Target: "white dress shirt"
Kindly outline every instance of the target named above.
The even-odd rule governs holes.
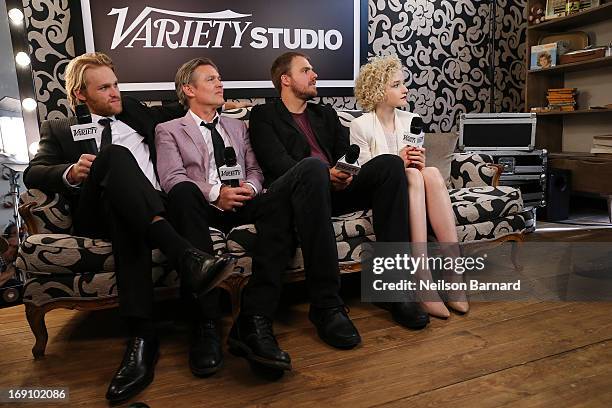
[[[144,175],[145,175],[155,189],[161,191],[161,188],[157,179],[152,161],[150,155],[149,146],[144,141],[144,137],[138,133],[128,125],[112,116],[110,116],[111,122],[112,144],[120,145],[126,148],[132,153]],[[97,122],[104,117],[91,113],[92,121],[99,129],[98,135],[101,135],[104,127]],[[76,187],[79,185],[72,185],[67,180],[67,175],[74,164],[65,171],[63,177],[66,184],[72,187]],[[96,144],[99,150],[101,142],[101,137],[95,137]]]

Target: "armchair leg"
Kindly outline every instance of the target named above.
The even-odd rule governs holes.
[[[27,302],[25,305],[27,319],[31,329],[36,339],[35,344],[32,349],[32,353],[35,359],[39,359],[44,357],[46,347],[48,339],[48,334],[45,322],[45,315],[46,311],[44,307],[38,307]]]
[[[514,267],[517,272],[519,272],[523,270],[523,266],[519,264],[518,258],[518,254],[522,241],[514,240],[513,240],[511,244],[511,259]]]

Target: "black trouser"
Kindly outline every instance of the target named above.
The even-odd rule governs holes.
[[[303,159],[286,173],[271,184],[268,191],[283,192],[290,194],[295,223],[303,254],[307,285],[312,305],[316,307],[334,307],[343,303],[339,295],[340,284],[337,248],[335,234],[331,220],[331,216],[353,211],[371,208],[373,212],[374,230],[378,241],[389,242],[409,242],[407,181],[403,162],[399,156],[391,155],[380,155],[365,164],[358,175],[354,176],[352,183],[344,191],[332,192],[328,166],[316,158]]]
[[[254,223],[257,231],[257,238],[254,242],[252,257],[252,276],[244,290],[241,308],[243,313],[262,315],[272,317],[276,309],[282,286],[282,275],[286,268],[295,247],[290,206],[286,195],[279,193],[268,193],[260,194],[235,211],[222,211],[209,204],[198,187],[192,182],[181,182],[174,186],[168,194],[168,208],[170,216],[178,232],[197,248],[212,254],[213,245],[209,231],[209,227],[217,228],[227,233],[235,226]],[[200,300],[201,312],[204,318],[216,319],[220,316],[219,301],[220,290],[215,289]]]
[[[151,247],[147,239],[147,232],[153,218],[164,213],[164,200],[161,192],[155,189],[142,172],[131,152],[127,148],[117,145],[109,145],[100,151],[91,167],[89,175],[82,185],[79,198],[79,203],[74,213],[73,220],[75,234],[89,237],[111,239],[115,264],[115,268],[121,315],[125,317],[152,318],[153,293]]]

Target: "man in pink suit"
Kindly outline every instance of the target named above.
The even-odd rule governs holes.
[[[196,58],[182,65],[176,75],[175,84],[179,101],[189,110],[184,117],[156,126],[157,168],[162,188],[168,193],[168,207],[170,216],[178,230],[194,247],[212,253],[213,246],[208,227],[214,227],[226,232],[237,225],[255,223],[257,236],[252,255],[252,277],[244,291],[241,317],[232,329],[232,348],[253,362],[277,369],[288,370],[291,366],[290,356],[279,348],[272,330],[272,321],[276,303],[270,301],[270,290],[280,293],[281,287],[271,288],[267,284],[269,275],[276,276],[283,273],[292,255],[293,239],[291,208],[284,193],[262,193],[263,175],[251,147],[247,128],[243,121],[220,116],[217,109],[224,104],[223,87],[216,65],[208,58]],[[223,359],[219,331],[219,288],[199,297],[189,357],[190,368],[195,376],[205,376],[213,374],[221,367]],[[227,173],[224,166],[228,147],[234,148],[237,163],[242,171],[242,179],[233,185],[222,180]]]

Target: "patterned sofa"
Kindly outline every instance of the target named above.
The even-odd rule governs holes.
[[[111,243],[103,240],[71,236],[71,219],[68,201],[60,195],[48,195],[38,190],[30,190],[22,194],[20,211],[30,234],[20,248],[17,264],[27,275],[23,300],[28,321],[36,339],[32,352],[35,358],[43,357],[47,341],[47,334],[44,317],[47,312],[56,308],[91,310],[115,307],[118,302]],[[460,243],[522,241],[523,234],[533,221],[531,212],[524,210],[520,191],[512,187],[496,186],[502,169],[493,163],[491,156],[455,152],[450,165],[449,190]],[[229,293],[234,316],[239,311],[240,292],[250,277],[251,264],[250,251],[257,236],[253,224],[236,227],[226,235],[215,229],[210,229],[216,253],[231,252],[237,259],[229,276],[220,286]],[[341,273],[360,272],[361,243],[375,240],[370,211],[360,211],[333,218]],[[156,250],[151,253],[154,264],[152,275],[156,290],[156,298],[175,297],[178,293],[178,277],[175,271],[165,263],[163,255]],[[286,281],[304,280],[302,255],[299,247],[286,274]],[[340,112],[340,118],[345,126],[360,113],[352,112]],[[223,114],[248,120],[249,110],[243,109]]]

